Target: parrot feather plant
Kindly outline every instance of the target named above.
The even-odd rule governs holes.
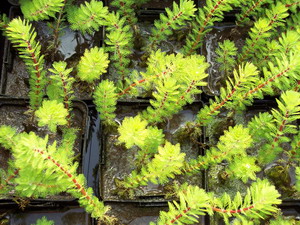
[[[258,179],[256,175],[269,163],[277,160],[278,156],[285,155],[286,164],[294,166],[296,179],[295,190],[300,190],[299,147],[299,129],[295,122],[299,117],[299,66],[300,58],[298,1],[285,0],[281,1],[263,0],[240,1],[236,0],[206,0],[203,7],[197,9],[193,0],[181,0],[165,10],[153,24],[144,46],[140,46],[144,68],[140,70],[132,69],[134,48],[138,32],[138,10],[147,0],[112,0],[110,5],[117,8],[117,12],[110,12],[108,7],[98,0],[84,1],[80,6],[72,5],[66,0],[20,0],[24,19],[16,18],[9,21],[6,16],[1,16],[0,27],[24,61],[29,74],[29,90],[30,106],[34,122],[49,129],[51,135],[42,137],[33,132],[17,132],[12,126],[0,125],[0,145],[11,152],[9,169],[0,171],[0,194],[4,196],[10,193],[20,197],[35,198],[66,192],[70,193],[92,216],[105,224],[114,224],[115,218],[108,215],[109,208],[95,196],[92,189],[87,187],[84,176],[77,173],[78,163],[74,161],[74,146],[76,129],[71,124],[75,78],[87,83],[93,91],[92,95],[101,120],[107,126],[117,126],[119,143],[137,149],[133,170],[115,181],[118,195],[133,198],[137,188],[151,184],[170,185],[174,188],[169,194],[175,200],[168,203],[169,211],[161,212],[155,224],[188,224],[197,223],[199,217],[206,214],[210,216],[219,215],[226,224],[259,224],[269,217],[279,213],[276,205],[281,203],[279,191],[267,179]],[[206,36],[218,22],[222,22],[227,13],[237,7],[242,8],[236,19],[237,28],[247,25],[250,29],[243,47],[239,48],[231,40],[221,40],[216,51],[219,69],[226,79],[225,85],[220,90],[220,95],[210,99],[209,103],[200,109],[194,122],[189,123],[188,128],[206,127],[215,122],[218,115],[225,112],[229,118],[242,112],[257,99],[262,99],[267,95],[281,94],[277,109],[257,115],[246,124],[228,125],[215,143],[210,143],[204,155],[189,160],[180,144],[169,141],[163,131],[155,126],[166,121],[196,99],[202,92],[201,88],[206,85],[209,65],[203,55],[197,53],[206,41]],[[86,49],[77,66],[70,66],[65,61],[54,62],[46,69],[41,45],[37,40],[37,34],[29,21],[51,20],[52,24],[55,49],[58,45],[58,38],[65,25],[78,32],[91,34],[106,26],[103,48]],[[211,193],[193,185],[175,181],[180,176],[197,176],[200,172],[222,163],[226,163],[226,172],[230,179],[240,179],[249,186],[245,192],[227,193]],[[149,106],[133,117],[126,117],[118,124],[116,118],[117,101],[132,96],[150,97]],[[163,42],[182,29],[186,30],[185,43],[177,52],[168,53],[160,49]],[[257,151],[257,160],[248,150],[258,144],[262,146]],[[62,130],[62,141],[49,140]],[[108,72],[116,71],[113,77],[103,75]],[[270,224],[282,223],[280,219],[271,220]],[[284,144],[291,145],[287,150],[283,148]]]

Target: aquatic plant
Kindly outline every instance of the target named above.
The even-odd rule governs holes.
[[[80,7],[72,6],[68,7],[67,12],[67,17],[68,21],[71,25],[70,24],[71,29],[78,30],[79,30],[83,33],[91,33],[94,31],[98,31],[101,26],[106,25],[106,21],[105,18],[107,17],[108,13],[108,8],[104,6],[102,1],[91,0],[90,2],[84,2],[84,4],[81,4]]]
[[[41,53],[41,47],[40,43],[35,40],[37,34],[29,22],[20,18],[15,18],[9,23],[5,29],[5,34],[12,43],[14,47],[18,48],[19,55],[24,61],[27,67],[30,77],[29,81],[30,87],[29,96],[31,109],[35,110],[41,105],[42,99],[45,93],[44,89],[46,84],[45,72],[43,68],[44,66],[44,57]]]
[[[277,100],[279,110],[273,109],[270,115],[265,115],[261,114],[253,119],[249,124],[249,128],[251,129],[251,133],[257,142],[261,142],[265,143],[259,150],[258,158],[259,162],[265,164],[270,162],[274,160],[283,149],[281,144],[285,142],[290,142],[290,138],[287,137],[287,134],[293,134],[297,133],[297,126],[292,123],[299,118],[300,110],[300,93],[292,91],[286,91],[281,96],[281,101]],[[264,132],[257,132],[257,128],[263,125]]]
[[[8,126],[1,126],[0,131],[1,135],[0,144],[11,151],[12,157],[9,168],[6,175],[5,184],[2,183],[0,189],[3,196],[9,194],[8,190],[14,190],[16,195],[20,197],[43,197],[58,194],[62,192],[69,192],[74,198],[78,198],[79,204],[84,207],[88,213],[91,213],[92,217],[108,222],[113,220],[108,216],[104,214],[110,209],[94,195],[92,188],[87,188],[84,175],[77,173],[78,162],[73,162],[74,151],[66,151],[65,146],[68,142],[72,150],[75,140],[74,135],[64,135],[68,140],[63,140],[64,145],[58,146],[55,140],[51,145],[46,135],[44,138],[37,136],[34,132],[26,133],[17,133],[16,130]]]
[[[55,14],[60,11],[63,6],[64,6],[65,0],[21,0],[20,3],[22,12],[24,16],[27,20],[34,21],[49,19],[49,17],[55,17]]]
[[[52,220],[47,220],[47,219],[44,215],[43,217],[37,220],[36,222],[37,223],[32,225],[54,225],[54,221]]]
[[[103,48],[93,47],[92,49],[86,50],[84,54],[81,58],[78,65],[78,71],[77,75],[80,79],[81,80],[90,83],[100,78],[101,75],[106,72],[106,67],[107,69],[109,61],[108,58],[108,54],[104,52]]]
[[[228,74],[231,74],[235,64],[235,58],[234,58],[237,54],[237,49],[234,43],[235,42],[233,42],[229,40],[225,40],[224,42],[220,43],[219,44],[218,48],[216,49],[216,53],[218,56],[216,60],[216,62],[220,63],[219,71],[224,71],[224,76],[228,77]]]
[[[193,21],[192,28],[193,26],[191,33],[187,36],[186,44],[183,49],[184,54],[190,55],[195,53],[198,48],[202,45],[205,35],[211,30],[210,26],[212,26],[215,22],[222,21],[224,17],[224,12],[227,12],[233,9],[234,6],[239,6],[240,2],[236,0],[206,0],[206,6],[198,9],[198,13]]]
[[[37,117],[38,123],[39,126],[43,126],[47,125],[48,126],[50,131],[55,133],[58,125],[66,125],[67,121],[66,117],[68,116],[68,112],[66,108],[65,110],[63,103],[59,103],[55,100],[43,100],[42,105],[39,109],[35,111],[35,116]]]
[[[186,185],[180,188],[177,193],[180,200],[179,204],[175,201],[169,203],[169,211],[167,212],[162,211],[158,220],[157,223],[149,223],[152,225],[159,224],[157,225],[174,224],[189,224],[198,222],[197,218],[202,215],[209,214],[209,215],[218,214],[224,218],[225,223],[229,224],[229,218],[233,217],[249,219],[263,219],[270,215],[277,212],[279,210],[272,205],[281,204],[280,195],[276,189],[266,180],[258,180],[253,183],[247,191],[246,197],[242,198],[241,193],[238,192],[232,200],[229,195],[225,193],[222,197],[214,197],[212,193],[208,193],[196,186],[188,186]]]

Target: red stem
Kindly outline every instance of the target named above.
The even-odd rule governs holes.
[[[70,123],[71,116],[69,112],[70,109],[69,104],[69,99],[68,95],[67,88],[66,89],[67,84],[64,78],[63,79],[63,74],[61,73],[59,73],[59,75],[61,78],[63,86],[64,98],[64,103],[66,110],[67,108],[68,113],[67,118],[68,124],[68,128],[72,127],[71,126],[71,121]]]
[[[119,93],[117,94],[120,96],[121,96],[128,93],[128,91],[129,91],[134,87],[141,83],[143,83],[150,80],[151,79],[147,79],[146,78],[142,79],[134,83],[133,83],[128,87]],[[153,76],[151,77],[160,77],[161,75],[165,75],[170,72],[172,72],[172,70],[168,69],[167,70],[163,72],[160,74]]]
[[[14,175],[10,175],[7,179],[6,177],[5,182],[7,184],[9,184],[9,181],[18,175],[20,169],[15,169],[14,173],[12,174]],[[4,188],[4,185],[0,185],[0,190]]]
[[[195,84],[196,81],[194,80],[193,79],[189,86],[185,92],[187,94],[190,92]],[[179,102],[185,99],[185,95],[182,95],[178,101],[177,100],[176,104],[179,104]]]
[[[259,4],[263,1],[265,0],[258,0],[255,4],[246,11],[241,18],[237,23],[238,26],[242,21],[243,22],[246,17],[248,17],[250,12],[254,10],[254,9],[258,7]],[[240,20],[241,22],[239,22]]]
[[[267,85],[271,82],[272,82],[276,79],[283,75],[285,73],[289,71],[290,69],[289,67],[280,73],[274,76],[263,83],[258,85],[258,86],[247,92],[243,97],[243,99],[247,98],[248,95],[252,94],[262,88]]]
[[[179,13],[172,18],[172,22],[167,22],[165,25],[165,27],[162,27],[158,33],[156,35],[154,40],[151,44],[150,48],[154,48],[153,47],[156,43],[158,38],[162,35],[163,31],[167,29],[167,28],[171,26],[171,24],[175,22],[175,21],[184,13],[180,11]]]
[[[178,215],[173,219],[169,222],[172,224],[174,223],[183,216],[183,214],[180,214]],[[192,209],[189,207],[187,209],[183,210],[184,215],[185,214]],[[166,225],[168,225],[167,223]]]
[[[37,90],[35,91],[36,97],[36,99],[39,97],[37,97],[40,93],[40,90],[39,89],[41,88],[40,81],[39,79],[41,78],[41,74],[39,68],[38,61],[36,57],[34,52],[32,51],[32,47],[29,41],[26,41],[28,50],[31,52],[31,58],[34,63],[34,68],[36,72],[35,73],[37,78],[35,86]],[[35,107],[37,108],[40,106],[36,103]]]
[[[72,175],[68,170],[64,169],[62,165],[45,152],[43,151],[38,149],[34,149],[35,152],[37,152],[43,156],[44,156],[44,159],[46,159],[50,161],[56,165],[62,172],[70,178],[73,178],[72,181],[74,185],[80,192],[83,196],[85,198],[89,201],[89,203],[96,207],[96,205],[93,200],[88,194],[85,188],[79,183],[78,182],[75,176]]]
[[[300,3],[300,1],[296,2],[290,4],[286,4],[285,7],[287,7],[287,8],[295,5]]]
[[[244,212],[249,210],[255,207],[253,206],[255,205],[251,205],[251,206],[244,208],[236,210],[226,210],[214,207],[212,207],[213,211],[224,213],[230,213],[232,214]]]
[[[197,45],[200,41],[201,39],[201,35],[203,32],[210,19],[213,15],[213,14],[221,4],[225,3],[223,1],[225,0],[219,0],[214,7],[207,16],[203,24],[203,25],[198,32],[197,35],[196,39],[192,46],[187,55],[191,55]]]
[[[275,144],[279,139],[282,135],[278,133],[281,132],[282,132],[286,124],[287,120],[285,120],[287,119],[283,120],[281,124],[277,133],[274,139],[273,138],[272,150],[275,146]],[[289,111],[287,111],[285,115],[285,118],[288,118],[289,116]]]

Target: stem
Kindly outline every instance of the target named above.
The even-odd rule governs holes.
[[[20,169],[15,169],[14,173],[7,178],[5,179],[5,183],[8,184],[9,184],[9,181],[18,175]],[[0,190],[4,188],[4,185],[0,184]]]
[[[128,93],[131,89],[139,84],[143,83],[147,81],[149,81],[155,78],[159,77],[163,75],[167,75],[165,74],[172,72],[172,70],[168,68],[168,69],[160,74],[154,75],[147,79],[145,78],[138,81],[129,85],[128,87],[119,93],[117,94],[120,96],[125,95],[123,94],[128,94]]]
[[[189,207],[187,209],[183,210],[183,214],[179,214],[179,216],[178,214],[175,218],[170,221],[171,224],[175,223],[178,219],[180,219],[183,215],[184,214],[185,214],[192,209]],[[166,225],[168,225],[167,223]]]
[[[45,160],[49,160],[50,161],[58,167],[64,174],[70,178],[72,178],[72,181],[74,185],[82,195],[84,199],[85,197],[89,202],[89,203],[95,207],[96,207],[96,205],[93,200],[88,194],[85,188],[79,183],[78,182],[75,176],[74,176],[58,162],[49,155],[47,155],[47,152],[37,149],[33,149],[33,151],[37,152],[44,157]]]
[[[125,72],[124,68],[123,57],[121,53],[120,46],[117,42],[116,45],[117,53],[119,57],[118,56],[119,60],[118,62],[120,67],[121,69],[122,67],[121,71],[122,75],[122,81],[125,81]]]
[[[194,165],[190,165],[186,164],[188,165],[184,167],[187,167],[181,170],[182,174],[187,173],[189,173],[195,170],[199,170],[200,167],[206,164],[206,163],[205,159],[204,161],[198,162],[198,163]],[[222,154],[211,157],[215,160],[223,157],[227,156],[229,152],[223,152]]]
[[[285,118],[287,118],[283,120],[275,137],[273,140],[272,146],[271,146],[273,150],[275,146],[275,143],[277,143],[279,139],[282,135],[283,134],[280,134],[283,130],[286,124],[287,120],[287,119],[289,116],[289,111],[287,111],[285,115]]]
[[[225,0],[219,0],[207,16],[202,26],[198,32],[197,31],[197,35],[196,39],[191,48],[188,52],[187,55],[191,55],[200,41],[201,41],[202,37],[202,34],[205,29],[206,26],[209,22],[214,13],[219,7],[222,3],[223,5]]]
[[[37,108],[41,105],[38,104],[39,100],[38,99],[38,95],[40,94],[41,88],[40,81],[41,75],[39,66],[38,61],[38,59],[36,57],[31,45],[29,41],[24,41],[27,43],[27,47],[29,51],[31,56],[30,56],[35,66],[34,66],[36,77],[37,77],[35,85],[36,89],[35,94],[36,94],[35,98],[36,102],[35,104],[35,108]]]
[[[30,14],[32,16],[36,16],[36,15],[44,13],[46,11],[48,11],[46,10],[50,7],[48,6],[50,5],[46,4],[43,9],[39,10],[36,11]]]
[[[54,55],[57,53],[59,42],[58,43],[59,32],[59,28],[62,21],[63,12],[65,7],[66,3],[67,0],[64,0],[64,4],[61,8],[60,12],[59,13],[58,19],[56,21],[56,26],[54,30],[53,29],[54,43],[54,52],[53,56]]]
[[[156,44],[159,39],[159,36],[160,38],[163,34],[164,30],[168,29],[181,15],[182,17],[183,12],[180,11],[179,13],[172,18],[171,23],[170,21],[166,23],[164,27],[163,26],[155,36],[153,41],[152,42],[150,46],[150,49],[154,49],[153,48]]]
[[[247,211],[255,207],[253,206],[255,205],[250,205],[249,207],[243,208],[236,210],[226,210],[214,207],[212,207],[212,210],[217,212],[226,213],[232,213],[230,214],[241,213]]]
[[[185,92],[186,95],[191,91],[194,86],[196,82],[197,81],[193,80],[192,81],[189,86]],[[178,105],[180,101],[184,100],[185,99],[185,95],[182,95],[176,103]]]
[[[289,66],[288,68],[283,71],[280,73],[274,76],[263,83],[258,85],[258,86],[249,91],[243,96],[242,100],[247,98],[247,97],[260,89],[261,89],[267,85],[271,82],[272,82],[276,79],[280,77],[284,74],[290,70]]]
[[[250,12],[254,11],[254,9],[258,7],[259,4],[263,1],[265,0],[258,0],[257,2],[244,13],[237,22],[237,26],[239,26],[245,19],[245,18],[249,16]]]
[[[67,118],[68,124],[68,128],[72,127],[71,126],[71,121],[70,108],[69,99],[68,95],[67,84],[64,78],[62,73],[60,71],[59,75],[61,78],[63,88],[64,96],[64,105],[68,112]]]
[[[300,1],[296,2],[290,4],[287,4],[285,5],[287,8],[298,4],[300,3]]]
[[[223,102],[221,102],[214,108],[208,113],[208,116],[210,116],[222,107],[235,93],[237,88],[238,88],[241,83],[240,80],[233,88],[229,94],[225,97],[226,98],[221,101]],[[205,121],[205,118],[204,119]]]
[[[297,91],[295,92],[299,91],[300,81],[300,80],[297,81],[297,85],[294,89],[294,91]]]
[[[246,48],[246,51],[237,62],[238,65],[245,60],[248,55],[248,53],[249,53],[252,48],[252,51],[258,42],[258,40],[262,35],[263,34],[267,32],[267,30],[265,31],[260,31],[255,39],[250,46]],[[276,13],[270,21],[268,25],[268,27],[273,25],[273,24],[277,18],[278,17],[278,13],[277,15]]]
[[[131,20],[130,15],[126,12],[125,8],[126,10],[126,5],[125,7],[126,2],[120,1],[120,5],[119,9],[122,11],[124,16],[128,22],[131,27],[135,26],[134,25],[133,21]],[[132,6],[133,5],[129,6],[132,7]]]

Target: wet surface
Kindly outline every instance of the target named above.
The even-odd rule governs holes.
[[[115,178],[122,179],[126,177],[131,171],[135,169],[135,165],[134,163],[138,149],[137,146],[127,150],[123,145],[118,144],[118,134],[116,130],[110,130],[104,130],[105,138],[103,153],[104,155],[104,165],[101,165],[101,195],[104,200],[119,200],[121,199],[112,192],[116,187],[114,182]],[[174,115],[173,118],[165,123],[158,126],[159,128],[164,130],[165,138],[172,143],[180,143],[182,152],[186,153],[186,161],[192,158],[196,158],[200,153],[200,149],[188,139],[180,138],[180,128],[183,127],[186,122],[194,119],[198,111],[200,106],[195,103],[191,106],[188,106],[178,114]],[[168,185],[173,185],[170,181],[167,185],[157,185],[150,183],[146,186],[142,186],[136,190],[137,199],[144,201],[151,200],[152,197],[161,202],[161,198],[166,192]],[[119,105],[116,112],[118,124],[127,116],[134,116],[143,109],[145,109],[147,105],[140,106],[127,104]],[[175,179],[181,183],[186,181],[192,184],[202,186],[202,175],[200,173],[192,177],[183,176]],[[148,198],[143,200],[143,196],[151,196]]]
[[[207,79],[208,85],[202,88],[205,94],[213,96],[215,95],[219,95],[219,91],[221,87],[225,85],[226,78],[223,72],[219,70],[220,64],[216,62],[217,55],[214,50],[218,48],[218,43],[226,40],[230,40],[234,42],[239,51],[241,51],[248,33],[247,33],[249,28],[239,27],[236,26],[232,23],[224,23],[214,27],[210,32],[206,34],[205,42],[202,48],[202,54],[206,56],[206,59],[210,66],[208,70],[209,75]]]

